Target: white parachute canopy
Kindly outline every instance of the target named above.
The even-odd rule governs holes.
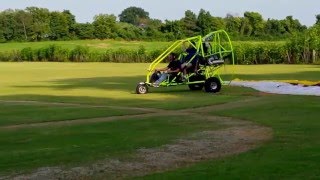
[[[320,86],[306,86],[298,84],[299,85],[293,85],[289,83],[284,82],[270,81],[231,81],[230,85],[233,86],[249,87],[263,92],[279,94],[303,95],[311,95],[320,96]]]

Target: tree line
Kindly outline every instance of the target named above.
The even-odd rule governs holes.
[[[184,17],[178,20],[165,20],[164,22],[158,19],[153,19],[149,17],[149,13],[143,9],[138,7],[129,7],[125,9],[117,16],[110,14],[99,14],[94,17],[92,23],[82,23],[76,22],[75,16],[69,10],[57,11],[50,11],[46,8],[32,7],[28,7],[23,10],[19,9],[15,10],[9,9],[0,12],[0,42],[25,41],[62,40],[85,39],[113,39],[136,40],[161,40],[165,41],[179,39],[196,35],[203,35],[215,30],[224,29],[229,33],[234,40],[279,40],[286,39],[294,34],[304,33],[309,29],[291,16],[288,16],[284,19],[279,20],[275,19],[269,19],[265,20],[259,12],[245,12],[242,17],[235,16],[228,14],[224,17],[216,17],[211,15],[209,11],[202,9],[197,14],[189,10],[185,11]],[[320,23],[320,15],[317,15],[315,24]]]
[[[25,41],[41,41],[85,39],[109,39],[171,41],[197,35],[204,35],[212,31],[220,29],[224,29],[230,34],[233,41],[236,60],[236,64],[255,64],[278,63],[288,63],[292,64],[303,63],[320,63],[320,15],[316,15],[314,25],[310,27],[305,26],[291,16],[281,20],[271,19],[264,20],[262,15],[256,12],[245,12],[242,18],[228,14],[224,17],[214,17],[209,12],[202,9],[196,14],[189,10],[185,11],[185,16],[178,20],[167,20],[163,22],[157,19],[151,19],[148,12],[141,8],[137,7],[129,7],[123,10],[118,17],[112,14],[100,14],[95,16],[92,23],[76,23],[75,16],[68,10],[50,12],[47,8],[29,7],[23,10],[5,10],[0,13],[0,42]],[[125,50],[121,49],[115,50],[106,49],[104,53],[99,53],[91,51],[86,47],[79,46],[74,49],[64,49],[54,45],[49,45],[51,46],[34,49],[28,47],[21,50],[0,53],[0,61],[56,61],[87,62],[91,61],[112,62],[149,62],[159,55],[164,49],[156,49],[150,52],[145,51],[145,47],[140,47],[139,50]],[[240,40],[259,40],[262,42],[246,42]],[[262,40],[278,40],[275,42],[267,42]]]

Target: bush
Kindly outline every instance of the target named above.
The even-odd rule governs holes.
[[[20,52],[20,59],[23,61],[32,61],[34,60],[33,56],[33,52],[31,48],[29,47],[27,48],[23,48]]]
[[[88,47],[79,46],[78,45],[75,49],[71,50],[69,58],[70,61],[75,62],[84,62],[89,61],[90,57],[89,59],[89,51]]]
[[[84,46],[78,46],[71,50],[62,48],[55,45],[49,45],[49,46],[37,49],[25,48],[19,51],[14,51],[7,53],[0,53],[0,61],[41,61],[64,62],[68,61],[75,62],[115,62],[124,63],[143,62],[150,63],[160,55],[165,49],[158,49],[147,51],[144,46],[140,46],[137,50],[124,49],[120,48],[115,50],[113,49],[107,49],[104,53],[99,52],[89,51],[89,48]],[[320,37],[313,38],[302,36],[294,36],[286,42],[282,41],[276,42],[247,42],[239,41],[233,42],[233,47],[235,55],[235,64],[269,64],[292,63],[317,63],[320,59]]]

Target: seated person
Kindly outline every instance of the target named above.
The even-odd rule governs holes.
[[[159,84],[165,80],[166,80],[169,75],[176,76],[177,74],[180,70],[181,65],[180,61],[176,60],[176,54],[174,53],[170,53],[169,56],[169,61],[170,61],[167,67],[156,69],[155,68],[155,72],[161,71],[162,73],[159,78],[158,80],[157,80],[153,83],[154,87],[159,87]]]
[[[195,68],[194,71],[196,71],[198,56],[196,55],[197,51],[195,47],[193,45],[189,45],[191,46],[187,49],[186,48],[187,56],[182,60],[184,61],[181,66],[181,68],[183,71],[184,78],[186,78],[187,70],[187,69],[194,68]]]

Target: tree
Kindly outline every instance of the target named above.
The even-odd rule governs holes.
[[[83,39],[93,39],[94,37],[94,28],[92,24],[88,23],[76,23],[74,29],[75,27],[75,34],[78,38]]]
[[[144,9],[137,7],[131,7],[124,9],[119,16],[119,18],[120,22],[124,22],[129,23],[135,25],[140,25],[139,23],[145,19],[149,19],[149,13],[144,10]]]
[[[0,18],[1,24],[0,28],[1,27],[4,29],[2,30],[4,38],[8,41],[17,40],[19,40],[19,36],[24,36],[20,33],[19,35],[19,29],[17,28],[18,24],[17,20],[16,22],[15,11],[11,9],[10,9],[3,11],[1,14],[2,17]]]
[[[186,11],[185,12],[185,17],[180,21],[182,21],[182,25],[183,31],[185,36],[190,37],[196,35],[199,30],[199,29],[197,25],[197,19],[196,15],[192,11],[188,10]]]
[[[237,17],[232,16],[234,15],[228,14],[227,15],[224,20],[225,24],[226,31],[230,33],[230,34],[237,35],[239,34],[241,26],[241,18]]]
[[[96,16],[95,15],[93,24],[94,28],[94,34],[96,38],[102,39],[111,38],[115,38],[116,36],[117,29],[116,22],[116,16],[112,15],[104,14],[100,14]]]
[[[223,18],[219,17],[212,17],[211,20],[212,24],[212,28],[211,31],[217,31],[215,30],[225,29],[226,26]]]
[[[283,20],[282,21],[283,25],[288,33],[292,34],[296,32],[302,32],[307,29],[307,27],[302,25],[301,24],[298,19],[293,19],[293,16],[288,16]]]
[[[75,17],[69,10],[65,10],[62,12],[63,14],[66,18],[68,27],[69,35],[72,36],[71,39],[74,35],[75,37],[75,30],[76,22]]]
[[[27,7],[26,10],[28,12],[32,15],[32,21],[33,19],[31,30],[32,28],[32,33],[33,39],[38,41],[44,39],[48,37],[50,33],[50,25],[49,27],[50,21],[50,14],[49,10],[45,8],[31,7]]]
[[[16,10],[16,20],[20,25],[21,26],[22,24],[23,33],[26,41],[27,39],[28,41],[28,37],[30,30],[31,32],[32,20],[32,15],[29,13],[22,10],[18,10],[17,12]]]
[[[120,22],[118,25],[118,27],[119,27],[117,32],[119,37],[124,39],[131,40],[141,39],[142,37],[142,32],[140,28],[132,24]]]
[[[161,20],[155,19],[149,19],[146,23],[145,28],[144,26],[145,34],[148,37],[146,38],[153,39],[163,39],[164,35],[161,31],[160,28],[161,30],[162,25],[163,25]]]
[[[252,29],[252,30],[248,32],[249,37],[251,35],[257,36],[262,35],[265,33],[263,32],[264,26],[264,21],[261,14],[260,14],[256,12],[246,12],[245,11],[244,16],[248,21],[247,21]]]
[[[212,17],[210,13],[202,9],[201,9],[198,16],[197,21],[197,25],[199,28],[202,35],[208,34],[208,33],[212,31],[213,28]]]
[[[6,20],[5,16],[3,12],[1,12],[0,15],[0,43],[6,42],[7,40],[5,36],[5,32],[7,28],[5,25],[6,24]]]
[[[3,30],[1,28],[0,31],[0,43],[2,43],[6,42],[6,41]]]
[[[265,26],[265,33],[269,35],[276,36],[278,36],[286,34],[286,32],[285,28],[281,22],[281,21],[273,19],[268,19]]]
[[[248,35],[250,36],[252,32],[252,28],[253,29],[251,25],[250,24],[249,20],[246,18],[241,18],[240,21],[241,19],[240,34],[241,36]]]
[[[68,25],[68,21],[65,15],[59,12],[52,12],[50,15],[50,39],[54,40],[61,39],[66,39],[68,36],[69,32]]]
[[[316,17],[316,24],[320,24],[320,14],[317,14]]]
[[[180,39],[184,37],[182,28],[182,22],[177,20],[173,21],[166,20],[164,24],[161,28],[160,26],[160,30],[163,34],[164,32],[168,38],[169,39]]]

